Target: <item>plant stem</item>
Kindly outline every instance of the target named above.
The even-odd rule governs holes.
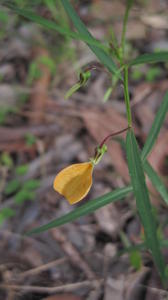
[[[127,0],[126,10],[125,11],[123,23],[122,33],[121,40],[122,57],[122,61],[123,60],[125,48],[125,40],[126,30],[128,19],[129,13],[133,3],[133,0]]]
[[[125,128],[119,131],[112,133],[105,137],[101,143],[100,143],[99,147],[102,148],[102,147],[108,139],[122,133],[128,130],[130,127],[126,127],[128,128]]]
[[[132,117],[131,113],[130,100],[128,88],[128,68],[126,65],[124,68],[124,96],[125,100],[126,108],[127,115],[128,127],[132,127]]]

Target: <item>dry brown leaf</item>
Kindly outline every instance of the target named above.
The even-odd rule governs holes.
[[[91,109],[93,110],[83,110],[82,115],[83,118],[87,128],[90,133],[99,144],[108,134],[109,134],[123,129],[127,127],[127,122],[126,118],[121,115],[116,111],[112,108],[104,109],[103,111],[99,109],[93,108]],[[111,161],[116,170],[120,175],[127,182],[129,182],[129,177],[128,170],[126,162],[124,158],[122,149],[120,145],[117,141],[111,139],[109,143],[108,144],[108,152],[110,155],[112,160]],[[125,138],[126,133],[124,133],[119,136]]]

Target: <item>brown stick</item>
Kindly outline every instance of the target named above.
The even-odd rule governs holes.
[[[73,283],[59,286],[53,287],[46,287],[36,286],[16,285],[4,284],[0,284],[0,288],[2,289],[6,289],[23,291],[27,291],[40,293],[47,292],[45,293],[63,292],[69,292],[85,287],[90,288],[88,287],[93,287],[98,284],[100,284],[99,285],[103,283],[103,279],[98,279],[100,280],[88,280],[76,283]]]

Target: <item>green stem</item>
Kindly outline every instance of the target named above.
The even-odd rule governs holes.
[[[130,101],[128,87],[128,68],[126,65],[124,68],[124,96],[125,100],[126,108],[127,115],[128,127],[132,127],[132,118],[130,105]]]
[[[133,3],[133,0],[127,0],[126,10],[125,11],[123,23],[122,34],[121,39],[121,43],[122,57],[122,61],[124,57],[125,46],[125,42],[126,30],[128,19],[129,13]]]

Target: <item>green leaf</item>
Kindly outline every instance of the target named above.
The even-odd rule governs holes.
[[[24,183],[23,188],[29,190],[34,190],[38,188],[39,188],[40,184],[40,181],[36,179],[30,179],[32,180],[28,180],[28,181]]]
[[[6,185],[5,190],[6,191],[4,191],[6,195],[9,195],[16,192],[19,188],[20,187],[20,183],[17,179],[13,179],[15,180],[12,180]]]
[[[8,12],[3,11],[1,7],[0,16],[0,22],[4,23],[5,25],[8,21],[9,17],[7,13]]]
[[[34,61],[30,63],[26,82],[29,86],[34,82],[32,81],[39,79],[42,75],[42,73],[37,62],[38,61]]]
[[[77,91],[81,88],[81,86],[80,82],[78,82],[72,86],[66,93],[64,98],[66,99],[64,100],[67,100]]]
[[[141,67],[134,67],[133,69],[132,67],[131,78],[134,80],[139,80],[143,77],[143,73],[141,69],[139,68]]]
[[[164,184],[159,176],[152,167],[147,160],[146,162],[145,160],[144,165],[144,169],[146,173],[151,181],[153,185],[160,194],[165,202],[167,205],[168,203],[168,192]]]
[[[125,254],[126,253],[130,254],[131,252],[136,251],[141,251],[141,252],[145,250],[147,250],[147,248],[146,243],[142,242],[143,243],[139,243],[135,245],[131,245],[126,247],[123,248],[125,249],[120,250],[117,252],[117,256],[120,257],[120,256]]]
[[[72,6],[68,0],[61,0],[62,4],[63,4],[64,8],[71,19],[76,29],[79,33],[80,35],[88,37],[86,38],[88,39],[95,40],[84,24],[76,13]],[[117,66],[115,64],[110,56],[102,49],[101,49],[95,45],[92,44],[87,42],[88,45],[90,49],[94,52],[97,57],[109,71],[121,78],[121,75],[119,74]]]
[[[130,262],[131,264],[137,271],[141,269],[142,265],[142,260],[140,252],[136,250],[135,250],[130,253],[130,257],[128,258],[130,258]]]
[[[113,90],[113,87],[109,87],[106,91],[103,97],[103,102],[107,102],[109,99]]]
[[[160,52],[148,54],[145,54],[141,55],[129,62],[129,66],[141,64],[148,63],[153,63],[164,62],[168,62],[168,52],[166,51],[162,51]]]
[[[168,203],[168,192],[163,182],[159,176],[156,172],[152,167],[150,163],[146,160],[144,161],[143,162],[143,167],[145,172],[148,176],[153,185],[161,196],[165,202],[167,205]],[[125,142],[122,138],[116,137],[115,140],[118,141],[123,149],[126,150],[126,147]],[[142,160],[142,155],[141,158]]]
[[[159,66],[154,66],[156,67],[153,67],[148,70],[147,71],[145,75],[146,75],[145,77],[146,81],[150,82],[154,82],[154,80],[155,80],[160,76],[162,71],[161,68],[157,67]]]
[[[39,63],[42,64],[47,67],[48,67],[52,75],[54,75],[56,71],[55,61],[50,57],[49,57],[45,55],[41,56],[37,59],[38,64]]]
[[[52,228],[60,226],[75,220],[82,216],[86,215],[93,212],[98,209],[112,202],[114,202],[125,197],[126,195],[132,191],[132,187],[128,185],[128,187],[121,188],[114,191],[106,194],[93,200],[91,200],[87,203],[77,208],[71,212],[66,214],[59,218],[50,222],[47,224],[40,227],[34,229],[27,233],[29,235],[36,233],[40,233]]]
[[[128,166],[134,193],[136,199],[136,203],[140,218],[144,228],[145,237],[148,248],[150,249],[155,263],[157,267],[161,277],[162,281],[165,282],[165,264],[160,248],[159,239],[158,241],[156,223],[153,215],[148,192],[146,185],[145,180],[140,154],[136,140],[136,139],[132,130],[129,130],[127,134],[126,143],[127,156],[128,162]]]
[[[2,164],[6,166],[10,169],[13,167],[13,162],[12,158],[8,153],[4,152],[3,152],[0,157],[0,160]]]
[[[102,43],[92,37],[88,37],[84,35],[78,34],[75,32],[70,31],[68,28],[60,26],[54,22],[50,20],[44,18],[36,14],[29,10],[23,9],[18,8],[12,4],[8,3],[3,4],[18,14],[30,20],[43,26],[44,28],[52,30],[55,30],[61,34],[73,39],[82,40],[87,43],[93,45],[94,45],[99,48],[99,47],[104,49],[105,47]]]
[[[0,225],[7,219],[15,215],[15,211],[13,209],[6,207],[4,208],[0,211]]]
[[[168,110],[168,92],[167,92],[164,97],[159,109],[157,113],[151,128],[147,138],[146,142],[142,151],[141,156],[142,160],[145,161],[145,160],[152,149],[153,146],[158,136],[160,130],[165,118],[166,114]]]
[[[16,167],[15,172],[16,174],[22,176],[20,175],[25,175],[28,171],[29,166],[26,164]]]
[[[30,133],[27,133],[25,136],[26,145],[31,146],[35,144],[37,139],[36,136]]]
[[[0,113],[0,125],[3,125],[6,121],[6,120],[10,113],[15,113],[19,110],[15,107],[9,106],[3,106],[2,108],[1,106]],[[0,78],[1,81],[3,78]]]
[[[35,193],[24,188],[22,189],[15,195],[14,199],[17,204],[21,204],[28,200],[34,200],[35,198]]]
[[[0,125],[3,125],[5,122],[8,115],[8,110],[7,109],[2,107],[0,111]]]

